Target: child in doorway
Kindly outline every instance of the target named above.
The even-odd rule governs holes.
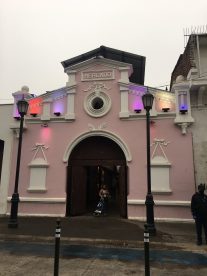
[[[104,200],[104,204],[103,213],[106,214],[107,214],[108,208],[108,204],[109,194],[110,196],[108,188],[106,184],[103,184],[101,187],[100,191],[99,192],[99,196],[102,197],[100,198]]]

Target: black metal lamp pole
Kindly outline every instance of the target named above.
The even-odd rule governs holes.
[[[146,209],[147,223],[146,222],[147,229],[151,235],[155,235],[156,233],[156,229],[154,223],[154,203],[153,196],[151,192],[151,170],[150,151],[150,111],[152,108],[154,97],[151,93],[148,92],[142,96],[143,105],[145,110],[146,110],[146,132],[147,152],[147,192],[145,204],[146,205]]]
[[[11,203],[11,211],[9,220],[8,225],[9,228],[17,228],[18,226],[18,206],[19,200],[18,185],[19,179],[20,163],[21,157],[22,139],[23,127],[24,119],[24,115],[26,115],[28,108],[28,102],[24,100],[21,100],[17,102],[17,105],[18,111],[20,115],[20,124],[19,139],[17,156],[16,169],[15,184],[14,188],[14,192],[12,196]]]

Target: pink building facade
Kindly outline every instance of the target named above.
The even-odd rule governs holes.
[[[134,64],[98,56],[82,60],[69,65],[64,64],[64,69],[68,77],[68,81],[64,87],[36,97],[31,96],[25,86],[21,91],[13,94],[15,100],[12,126],[14,138],[11,155],[11,165],[6,204],[6,213],[10,213],[10,201],[14,187],[19,125],[16,103],[23,95],[29,100],[29,111],[25,118],[19,186],[20,203],[19,208],[19,214],[24,215],[55,216],[75,216],[92,214],[98,200],[98,190],[103,182],[109,185],[111,196],[109,207],[109,214],[120,216],[124,218],[145,220],[146,214],[145,200],[147,191],[146,134],[146,117],[142,102],[142,95],[148,91],[154,95],[154,103],[151,112],[150,134],[152,191],[155,203],[154,210],[155,220],[191,220],[190,203],[191,197],[195,190],[192,139],[188,126],[193,123],[189,101],[188,91],[179,81],[174,87],[174,92],[160,90],[131,82],[130,77],[134,71]]]

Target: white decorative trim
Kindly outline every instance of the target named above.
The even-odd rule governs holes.
[[[110,98],[105,92],[101,91],[99,92],[95,91],[89,94],[89,95],[85,97],[84,102],[84,108],[87,114],[93,117],[101,117],[108,113],[111,107],[111,100]],[[95,99],[99,99],[101,100],[103,104],[101,108],[95,109],[93,106],[93,102]]]
[[[35,198],[29,197],[20,197],[20,201],[23,202],[32,202],[37,203],[35,202],[40,203],[65,203],[66,201],[66,199],[64,198],[39,198],[33,197]],[[11,197],[8,197],[7,200],[9,202],[11,201]]]
[[[101,130],[102,130],[107,127],[105,126],[108,125],[104,122],[102,123],[98,126],[97,125],[97,129],[93,124],[89,123],[88,126],[90,131]]]
[[[127,145],[120,137],[115,134],[111,132],[108,132],[104,130],[95,130],[93,131],[87,132],[82,134],[74,139],[73,141],[69,143],[65,151],[63,158],[63,162],[68,162],[70,154],[75,147],[77,145],[83,140],[89,137],[95,136],[99,136],[108,138],[112,140],[117,144],[119,145],[123,152],[126,158],[127,162],[129,162],[132,160],[132,156]]]
[[[187,127],[191,124],[189,123],[179,123],[181,124],[176,124],[181,127],[182,134],[185,135],[187,132]]]
[[[15,124],[16,125],[11,125],[10,128],[11,130],[12,128],[13,132],[18,140],[19,136],[20,130],[20,121],[18,121],[19,123],[19,125]],[[28,127],[24,124],[26,123],[24,122],[23,126],[23,130],[24,132],[27,128]]]
[[[130,74],[133,72],[132,65],[127,63],[122,62],[109,59],[108,59],[101,57],[95,58],[97,57],[93,57],[93,58],[87,60],[73,65],[69,66],[63,70],[68,74],[70,74],[71,70],[75,70],[79,71],[84,69],[85,71],[86,69],[91,67],[91,65],[102,64],[112,68],[126,67],[127,65],[130,69]]]
[[[18,216],[21,217],[65,217],[65,214],[39,214],[23,213],[18,213]],[[6,213],[7,216],[11,215],[9,214],[11,213]]]
[[[31,151],[35,151],[34,155],[32,159],[32,161],[35,160],[36,157],[38,152],[41,151],[42,154],[45,161],[47,162],[47,160],[44,150],[47,150],[48,148],[48,147],[41,143],[35,143],[35,147],[31,149],[33,150]]]
[[[120,87],[120,91],[121,103],[119,115],[120,118],[128,118],[129,116],[129,109],[128,105],[129,97],[128,98],[129,89],[128,84],[119,83]]]
[[[182,133],[184,136],[187,132],[187,130],[188,126],[195,122],[191,115],[190,92],[189,94],[189,92],[190,86],[189,88],[189,83],[183,80],[182,82],[174,84],[172,88],[172,91],[175,92],[176,106],[176,118],[174,119],[174,123],[181,127]],[[187,110],[188,111],[184,114],[180,114],[180,104],[182,104],[184,100],[184,95],[186,96]],[[179,101],[179,97],[181,97],[181,100],[182,102]]]
[[[169,201],[165,200],[167,201],[161,200],[154,200],[155,204],[155,205],[160,206],[185,206],[187,207],[191,205],[190,201]],[[127,202],[130,205],[145,205],[145,200],[128,199]]]
[[[171,163],[167,162],[164,163],[165,160],[163,159],[159,161],[157,157],[155,157],[155,158],[151,160],[151,168],[160,167],[160,168],[167,167],[171,167]]]
[[[107,85],[102,82],[100,82],[94,81],[93,83],[88,86],[88,89],[84,89],[84,92],[96,92],[98,95],[101,91],[105,91],[103,90],[107,91],[111,89],[111,86],[110,88],[106,86]]]
[[[67,83],[68,87],[67,85],[67,110],[65,116],[65,120],[74,120],[75,118],[74,104],[75,100],[76,88],[76,84],[69,86],[69,83]],[[73,80],[75,84],[75,76],[73,76],[74,80]]]
[[[188,219],[172,218],[156,218],[155,216],[154,220],[158,222],[170,222],[174,223],[172,222],[188,223],[194,223],[194,220],[192,219]],[[145,221],[146,221],[146,217],[135,217],[131,216],[127,218],[130,220]]]
[[[46,193],[47,191],[47,189],[45,188],[28,188],[27,191],[31,193]]]
[[[163,146],[167,147],[167,145],[171,142],[166,142],[165,139],[161,139],[155,138],[153,141],[152,145],[155,145],[151,158],[153,159],[155,156],[157,149],[159,148],[161,151],[166,162],[167,161],[168,163],[168,159],[164,151]]]
[[[45,163],[47,162],[45,160],[41,158],[38,158],[32,161],[32,162],[28,164],[29,167],[34,168],[45,168],[49,167],[49,163]]]
[[[41,121],[49,121],[51,117],[50,114],[51,104],[52,100],[50,98],[46,99],[48,98],[44,99],[43,103],[42,101],[43,108],[41,118],[40,116]]]
[[[173,191],[169,189],[161,190],[162,189],[158,190],[153,189],[153,188],[152,186],[152,193],[155,194],[171,194],[172,192]]]
[[[119,82],[125,83],[129,83],[129,77],[130,67],[126,66],[127,67],[119,67],[120,75],[121,75],[120,78]]]
[[[115,78],[115,74],[113,69],[106,69],[104,70],[95,70],[85,71],[81,72],[81,81],[88,81],[105,80],[110,80]]]
[[[76,75],[77,71],[75,70],[69,70],[71,71],[65,70],[66,74],[67,72],[68,78],[68,82],[66,83],[66,87],[71,87],[76,85],[77,84],[76,81]]]

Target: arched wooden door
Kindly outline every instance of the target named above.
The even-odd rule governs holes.
[[[113,141],[107,138],[98,136],[94,136],[85,139],[76,146],[69,157],[68,166],[67,189],[67,197],[66,216],[73,216],[87,214],[91,208],[95,207],[95,203],[97,203],[99,186],[104,182],[109,185],[113,197],[111,201],[114,205],[113,209],[117,211],[118,215],[125,218],[127,217],[127,173],[126,160],[123,152],[119,146]]]

